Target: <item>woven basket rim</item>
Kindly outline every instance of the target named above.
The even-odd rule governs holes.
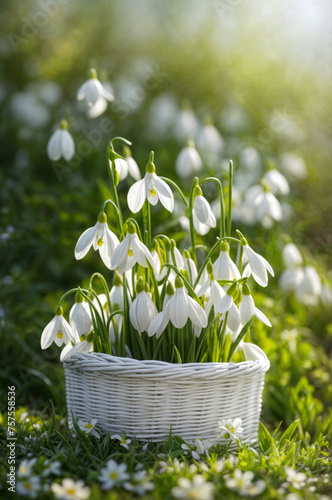
[[[207,376],[210,374],[226,374],[230,375],[243,374],[241,375],[257,372],[266,372],[270,366],[270,362],[265,354],[265,358],[254,360],[248,360],[237,363],[231,362],[201,362],[179,364],[156,360],[140,360],[133,358],[121,357],[103,353],[77,353],[63,361],[63,365],[65,369],[77,369],[85,371],[108,371],[117,372],[125,374],[135,373],[135,376],[147,376],[173,374],[176,376],[187,376],[196,374],[202,376]]]

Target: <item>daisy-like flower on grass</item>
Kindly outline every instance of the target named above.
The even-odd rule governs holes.
[[[130,314],[130,320],[135,329],[140,333],[147,331],[149,326],[151,322],[158,313],[157,309],[155,305],[152,300],[151,294],[146,290],[144,290],[145,286],[142,278],[140,277],[137,283],[136,290],[137,295],[130,307],[129,316]]]
[[[75,153],[75,144],[73,139],[71,135],[68,130],[68,124],[66,120],[62,120],[60,123],[60,127],[53,133],[48,142],[47,147],[47,154],[51,161],[58,161],[63,157],[66,161],[70,161],[73,157]]]
[[[270,322],[263,312],[255,306],[254,299],[253,299],[248,285],[244,284],[242,287],[242,299],[240,303],[239,309],[240,319],[242,324],[245,325],[253,315],[257,317],[261,322],[270,327],[272,326]]]
[[[42,488],[39,476],[30,476],[29,478],[25,478],[25,479],[17,482],[16,487],[16,493],[23,496],[27,496],[30,498],[37,498]]]
[[[79,427],[85,434],[88,434],[98,438],[99,439],[100,438],[100,434],[98,433],[96,429],[95,430],[98,420],[96,419],[92,419],[91,421],[87,422],[79,419],[77,423]]]
[[[50,475],[54,475],[59,476],[61,473],[61,462],[56,460],[57,461],[51,461],[48,459],[46,459],[43,464],[44,469],[41,475],[44,477],[48,477]]]
[[[68,344],[71,340],[75,343],[80,341],[79,337],[75,335],[70,326],[63,316],[63,310],[61,306],[57,306],[55,313],[55,316],[48,324],[43,331],[41,338],[41,349],[47,349],[54,341],[58,347],[64,344]]]
[[[91,68],[89,72],[90,78],[79,88],[77,96],[77,100],[80,101],[84,100],[89,107],[94,106],[101,97],[106,100],[112,102],[114,99],[114,95],[107,91],[100,82],[97,77],[97,73],[95,69]]]
[[[128,146],[124,146],[124,158],[119,158],[115,159],[115,167],[118,173],[120,181],[124,180],[129,174],[134,180],[139,181],[141,178],[140,170],[136,162],[132,156],[131,157],[131,152]]]
[[[131,439],[127,439],[125,435],[120,435],[116,434],[111,436],[111,439],[116,439],[120,441],[120,445],[126,449],[129,450],[129,444],[131,444]]]
[[[154,262],[151,254],[148,249],[140,240],[136,232],[136,229],[134,224],[130,222],[128,225],[127,234],[114,251],[111,261],[111,269],[113,270],[119,268],[120,273],[124,273],[129,270],[137,263],[144,267],[148,267],[147,261],[153,268]]]
[[[97,223],[92,227],[85,230],[79,238],[75,247],[75,258],[79,260],[86,256],[92,245],[95,251],[98,251],[105,265],[109,269],[111,269],[111,258],[115,248],[119,245],[119,241],[117,237],[108,227],[106,214],[104,212],[100,212],[97,219]]]
[[[170,298],[162,312],[161,312],[154,318],[150,324],[148,331],[149,336],[153,335],[157,332],[163,331],[166,327],[169,321],[177,328],[183,328],[189,318],[196,327],[205,328],[207,325],[207,316],[201,305],[188,295],[184,287],[183,280],[178,275],[175,280],[175,294]]]
[[[230,257],[229,252],[229,244],[225,241],[220,242],[220,252],[218,257],[213,265],[213,273],[217,281],[218,280],[227,280],[240,279],[240,273],[237,267]]]
[[[87,335],[92,329],[92,321],[89,307],[83,296],[79,291],[75,297],[75,303],[70,311],[69,318],[69,322],[73,332],[75,336],[79,338],[83,335]]]
[[[205,476],[196,474],[192,480],[182,477],[178,479],[178,486],[172,488],[172,495],[177,499],[190,500],[188,499],[197,500],[213,500],[214,496],[214,485],[206,481]]]
[[[201,188],[196,185],[194,194],[193,211],[193,216],[194,226],[196,230],[199,234],[204,235],[210,230],[210,228],[216,227],[216,220],[215,216],[212,211],[210,205],[203,195]]]
[[[61,484],[55,483],[51,484],[51,490],[56,498],[62,500],[86,500],[90,497],[91,493],[90,488],[86,487],[83,481],[79,481],[75,482],[75,481],[69,478],[63,479]]]
[[[197,460],[199,460],[201,455],[205,455],[209,458],[209,451],[208,451],[213,445],[213,443],[207,440],[194,439],[196,440],[186,442],[188,443],[182,443],[181,448],[187,452],[191,452],[192,457]]]
[[[240,469],[234,469],[233,477],[229,476],[225,476],[225,481],[226,487],[237,492],[239,495],[252,497],[256,496],[260,494],[265,490],[266,486],[265,482],[263,480],[259,480],[253,483],[254,473],[251,471],[242,472]]]
[[[140,211],[146,199],[152,205],[156,205],[159,199],[164,207],[169,211],[172,212],[174,208],[174,199],[173,194],[168,184],[159,177],[155,172],[155,166],[153,162],[154,157],[154,153],[151,152],[149,161],[146,167],[146,173],[143,179],[140,180],[131,186],[128,192],[127,199],[128,206],[132,213],[136,213]]]
[[[155,487],[153,483],[150,479],[146,471],[145,470],[141,470],[134,473],[131,479],[131,482],[126,482],[122,485],[126,490],[136,494],[140,496],[144,495],[148,491],[152,491]]]
[[[17,475],[20,478],[25,478],[31,476],[34,468],[37,462],[37,458],[36,457],[30,460],[26,459],[25,459],[21,462],[18,468]]]
[[[242,419],[237,417],[234,420],[230,419],[223,419],[218,422],[218,431],[219,433],[218,438],[229,439],[233,441],[239,441],[243,436]]]
[[[248,276],[252,275],[255,281],[262,287],[266,287],[268,283],[268,271],[274,277],[274,272],[271,266],[266,259],[257,253],[249,246],[247,241],[241,233],[237,229],[237,232],[240,238],[243,249],[244,254],[248,261],[248,263],[245,269],[244,275]]]
[[[286,479],[288,483],[292,485],[295,489],[301,490],[305,487],[307,478],[306,474],[301,472],[298,472],[294,469],[290,467],[285,467]]]
[[[119,486],[123,484],[123,482],[127,481],[130,477],[127,471],[127,466],[124,462],[119,464],[112,459],[107,462],[105,467],[101,469],[99,479],[102,484],[101,486],[103,490],[109,490],[115,486]]]
[[[180,178],[187,178],[194,175],[202,169],[203,163],[201,158],[197,150],[196,150],[194,142],[192,140],[188,140],[186,146],[180,152],[176,159],[175,166],[175,170]]]

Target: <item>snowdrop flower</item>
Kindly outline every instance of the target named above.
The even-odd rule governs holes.
[[[90,488],[86,487],[83,481],[79,481],[75,482],[75,481],[69,478],[63,479],[61,484],[55,483],[51,484],[51,490],[54,494],[57,499],[64,500],[86,500],[90,497],[91,493]]]
[[[271,191],[268,191],[267,187],[260,185],[255,185],[248,189],[246,194],[245,201],[246,204],[254,206],[256,215],[258,221],[269,224],[269,219],[272,219],[278,221],[282,220],[282,209],[280,203]]]
[[[287,243],[284,247],[282,251],[282,255],[283,261],[285,266],[289,268],[302,265],[303,261],[301,254],[298,249],[294,243]]]
[[[141,469],[141,471],[135,472],[132,478],[132,482],[126,482],[122,485],[126,490],[136,494],[140,496],[144,495],[148,491],[154,490],[154,484],[150,481],[146,471]]]
[[[109,269],[111,269],[111,258],[115,248],[119,245],[119,241],[117,237],[108,227],[106,214],[104,212],[100,212],[97,219],[97,223],[92,227],[85,230],[79,238],[75,247],[75,258],[78,260],[82,259],[88,252],[92,245],[95,251],[98,251],[105,265]]]
[[[73,332],[75,336],[79,338],[83,335],[87,335],[92,329],[92,323],[90,311],[88,304],[84,302],[84,298],[82,294],[78,292],[75,297],[75,303],[70,311],[69,318],[69,322]]]
[[[242,438],[243,434],[242,419],[237,417],[234,420],[230,419],[227,420],[223,419],[218,422],[218,430],[220,433],[218,436],[218,438],[230,439],[236,441]]]
[[[266,259],[257,253],[249,246],[247,241],[239,231],[237,231],[240,237],[243,248],[244,255],[247,259],[248,263],[246,267],[246,272],[243,274],[247,276],[251,274],[256,282],[262,287],[266,287],[268,283],[268,276],[267,271],[274,277],[274,272],[271,266]]]
[[[129,445],[131,442],[131,440],[130,439],[126,439],[126,436],[114,435],[113,436],[112,434],[111,439],[116,439],[120,441],[120,445],[126,449],[129,450]]]
[[[90,107],[94,106],[97,102],[100,97],[110,102],[114,100],[113,94],[107,91],[100,82],[97,77],[96,70],[92,68],[90,71],[90,77],[79,89],[77,96],[78,101],[85,100],[86,104]]]
[[[331,305],[332,305],[332,290],[328,283],[324,283],[322,284],[321,293],[321,297],[323,304],[327,307]]]
[[[119,175],[119,180],[122,181],[128,176],[128,172],[131,177],[137,181],[141,180],[141,176],[139,168],[134,158],[132,158],[130,149],[125,145],[124,151],[124,155],[125,159],[121,158],[115,159],[115,167]]]
[[[98,438],[99,439],[100,439],[100,435],[95,429],[96,425],[98,421],[97,419],[93,419],[89,422],[86,422],[82,420],[78,420],[77,425],[78,423],[79,428],[86,434],[88,434]]]
[[[203,164],[201,157],[196,149],[193,141],[189,141],[186,147],[182,149],[176,159],[175,166],[175,170],[177,174],[180,178],[187,178],[196,175],[197,172],[201,171]]]
[[[240,319],[242,324],[245,325],[253,315],[257,317],[261,322],[270,327],[272,326],[270,322],[263,312],[258,309],[255,305],[254,301],[251,295],[249,285],[244,284],[242,288],[242,299],[240,303],[239,309]]]
[[[180,111],[179,115],[178,115],[174,130],[175,137],[177,138],[180,143],[182,143],[191,137],[195,136],[198,129],[199,125],[198,121],[195,115],[190,109]]]
[[[154,154],[151,152],[149,161],[146,167],[146,173],[143,179],[136,182],[128,191],[127,200],[128,206],[132,213],[136,213],[140,211],[146,199],[148,200],[151,205],[156,205],[159,199],[164,207],[169,211],[172,212],[174,208],[174,198],[171,190],[167,183],[160,178],[155,172],[155,166],[153,162]]]
[[[225,295],[225,291],[223,289],[219,284],[214,278],[214,275],[210,275],[212,276],[208,279],[210,280],[210,285],[209,290],[206,290],[206,284],[199,290],[197,294],[200,298],[203,294],[208,294],[209,296],[208,301],[205,307],[205,311],[208,317],[212,307],[216,308],[216,306],[221,300]]]
[[[283,171],[288,175],[294,178],[299,179],[303,179],[307,177],[308,173],[306,165],[303,159],[299,156],[293,153],[289,152],[287,153],[283,153],[280,157],[280,166]]]
[[[194,195],[193,210],[193,214],[194,224],[196,231],[200,234],[206,234],[205,230],[207,229],[207,232],[211,228],[216,227],[216,219],[207,200],[203,197],[201,188],[198,186],[196,186]]]
[[[40,491],[41,491],[42,487],[40,481],[40,477],[36,476],[30,476],[30,477],[25,479],[25,480],[17,482],[16,487],[16,492],[18,495],[27,496],[30,498],[37,498]]]
[[[130,477],[127,471],[127,466],[124,462],[119,464],[112,459],[107,462],[105,467],[101,469],[99,479],[101,481],[103,490],[108,490],[116,486],[119,486]]]
[[[277,169],[273,168],[264,173],[263,180],[269,188],[273,194],[288,195],[290,191],[290,188],[287,180],[284,175],[280,173]]]
[[[65,360],[74,355],[80,353],[84,353],[93,352],[94,348],[93,341],[92,343],[93,335],[91,332],[91,341],[89,338],[89,334],[86,339],[79,341],[75,344],[74,345],[70,342],[65,346],[61,352],[60,359],[61,362],[65,361]]]
[[[183,268],[187,271],[189,278],[189,283],[194,284],[197,278],[198,274],[197,270],[196,265],[193,259],[192,259],[188,250],[183,251],[184,260],[183,258],[183,264],[182,268]]]
[[[25,478],[31,476],[35,466],[37,462],[37,458],[34,458],[30,460],[25,459],[21,462],[18,468],[17,475],[20,478]]]
[[[55,317],[48,324],[43,331],[41,338],[41,349],[47,349],[54,341],[58,347],[63,344],[67,344],[71,341],[78,342],[80,338],[75,335],[70,326],[63,316],[63,310],[61,306],[57,306],[55,313]]]
[[[214,496],[214,485],[206,481],[205,477],[202,475],[195,475],[192,480],[182,477],[178,478],[178,486],[172,488],[171,492],[173,496],[177,499],[185,499],[202,500],[200,499],[209,500],[213,500]]]
[[[148,267],[147,261],[153,268],[154,262],[151,253],[145,245],[140,241],[136,232],[136,229],[133,223],[128,223],[128,233],[116,248],[111,259],[111,270],[119,268],[120,273],[124,273],[129,270],[137,263],[144,267]]]
[[[290,467],[285,467],[286,477],[287,475],[287,480],[295,489],[302,490],[305,486],[307,477],[306,474],[297,471]]]
[[[148,329],[148,335],[151,336],[155,334],[157,339],[159,338],[165,329],[169,321],[168,309],[165,308],[169,302],[174,295],[174,286],[169,281],[166,288],[166,292],[163,305],[163,310],[157,314],[151,322]]]
[[[291,291],[295,291],[303,281],[304,272],[302,268],[290,268],[292,269],[287,269],[282,272],[279,278],[278,285],[281,290],[287,292]]]
[[[50,138],[47,145],[47,154],[51,161],[58,161],[63,157],[66,161],[70,161],[73,157],[75,153],[75,145],[72,137],[68,130],[68,124],[66,120],[62,120],[60,124],[60,128],[55,131]]]
[[[250,147],[246,147],[240,152],[239,159],[240,166],[249,171],[253,173],[258,173],[261,169],[262,165],[262,161],[258,151],[254,148]]]
[[[197,135],[197,144],[198,150],[204,153],[211,153],[215,155],[220,155],[222,151],[224,146],[224,142],[219,132],[214,125],[210,124],[206,124],[205,126],[201,128]]]
[[[213,265],[213,274],[217,280],[232,280],[236,279],[237,280],[241,278],[240,273],[237,267],[230,257],[229,254],[229,247],[228,242],[222,241],[220,245],[220,253]]]
[[[233,295],[237,290],[237,284],[236,282],[228,288],[225,294],[221,299],[215,306],[216,313],[222,314],[228,312],[227,322],[227,326],[233,333],[239,328],[240,322],[240,317],[239,312],[234,302]]]
[[[251,471],[247,471],[243,473],[240,469],[234,469],[234,477],[225,476],[225,483],[228,488],[236,491],[242,496],[248,496],[252,497],[256,496],[260,494],[265,490],[266,486],[265,482],[263,480],[259,480],[253,483],[254,473]]]
[[[322,291],[322,287],[320,278],[316,270],[311,266],[307,266],[303,268],[303,279],[299,284],[295,291],[295,295],[298,301],[306,305],[316,305],[320,296]]]
[[[137,295],[130,307],[129,314],[131,323],[138,332],[141,333],[148,330],[149,325],[154,318],[158,313],[157,309],[155,305],[152,300],[150,293],[144,290],[144,284],[142,278],[139,278],[137,285],[136,291]]]

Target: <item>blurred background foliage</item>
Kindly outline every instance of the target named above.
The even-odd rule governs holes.
[[[257,303],[271,319],[274,328],[270,331],[258,323],[252,331],[253,340],[265,350],[271,361],[271,369],[268,374],[263,418],[270,426],[283,419],[287,424],[300,416],[304,433],[323,428],[318,422],[326,417],[331,399],[331,356],[332,338],[331,303],[301,304],[293,294],[285,294],[278,286],[278,279],[284,268],[281,255],[287,233],[299,247],[306,262],[314,266],[323,280],[331,277],[332,199],[331,80],[332,36],[329,24],[332,8],[328,1],[272,1],[262,6],[261,2],[245,0],[186,1],[175,2],[126,0],[122,2],[50,0],[2,1],[0,21],[2,36],[0,41],[1,161],[1,300],[0,317],[3,342],[0,354],[4,389],[9,384],[16,384],[18,403],[38,409],[49,407],[48,398],[54,399],[58,411],[64,413],[64,381],[56,347],[40,352],[40,335],[64,290],[85,282],[93,271],[105,271],[100,261],[92,252],[80,264],[74,260],[73,248],[81,232],[93,224],[102,202],[109,194],[105,155],[107,143],[114,136],[124,136],[133,142],[132,153],[143,173],[150,149],[154,150],[158,173],[176,179],[174,164],[185,139],[175,131],[182,109],[191,109],[201,128],[207,116],[211,116],[224,141],[222,156],[217,164],[205,164],[205,173],[214,173],[227,180],[223,161],[233,158],[236,175],[250,181],[242,151],[254,149],[259,158],[261,175],[272,160],[279,169],[289,154],[304,170],[304,175],[296,176],[289,167],[287,173],[291,188],[287,197],[283,220],[268,227],[235,223],[274,266],[276,275],[265,293],[258,293]],[[91,65],[96,67],[100,80],[112,86],[116,99],[102,116],[89,120],[75,96]],[[46,145],[52,132],[63,117],[67,117],[77,150],[73,162],[51,163],[46,154]],[[168,213],[157,208],[153,219],[158,231],[169,225]],[[172,226],[180,248],[186,232],[176,220]],[[124,205],[130,181],[126,179],[120,186],[120,195]],[[216,196],[212,189],[205,192],[210,201]],[[186,180],[177,179],[184,190],[188,188]],[[202,240],[212,241],[216,234],[212,232]],[[251,184],[258,182],[254,172]]]

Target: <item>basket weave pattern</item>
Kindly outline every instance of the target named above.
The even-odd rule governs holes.
[[[265,374],[269,367],[269,360],[246,361],[239,363],[200,363],[176,364],[150,360],[142,361],[97,353],[75,354],[63,363],[65,368],[68,417],[71,423],[73,414],[76,419],[90,421],[95,417],[98,421],[98,425],[103,433],[119,434],[123,430],[128,437],[135,437],[139,440],[163,441],[167,439],[171,426],[173,434],[178,435],[187,440],[198,438],[213,439],[217,438],[217,425],[219,420],[238,417],[242,419],[244,442],[251,442],[257,439]]]

